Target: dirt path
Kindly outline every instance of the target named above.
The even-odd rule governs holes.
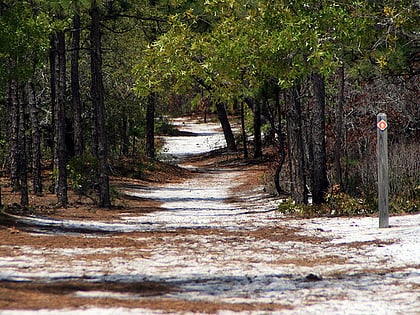
[[[135,182],[123,189],[131,200],[137,200],[138,208],[124,207],[110,211],[75,209],[72,213],[58,212],[46,218],[33,217],[17,218],[18,225],[0,229],[0,314],[200,314],[204,313],[283,314],[417,314],[420,307],[420,248],[417,240],[420,236],[420,215],[397,217],[391,219],[392,229],[378,230],[376,218],[345,218],[298,220],[283,217],[275,211],[277,201],[264,195],[258,183],[265,169],[263,165],[245,165],[228,155],[221,158],[189,159],[184,152],[200,153],[220,146],[220,131],[212,124],[200,125],[184,123],[182,129],[196,133],[195,137],[179,137],[168,139],[166,153],[181,159],[183,166],[196,171],[184,180],[166,184]]]

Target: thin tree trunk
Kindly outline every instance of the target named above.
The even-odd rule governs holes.
[[[280,176],[285,160],[286,155],[285,148],[285,143],[283,134],[282,129],[282,117],[281,113],[280,98],[279,91],[277,88],[276,93],[276,104],[278,124],[277,128],[277,132],[279,151],[279,158],[274,177],[274,181],[277,193],[280,195],[284,193],[284,191],[281,187],[280,182]]]
[[[90,40],[91,42],[91,71],[92,77],[91,88],[92,100],[94,112],[94,120],[97,131],[98,141],[97,150],[99,181],[99,207],[110,208],[111,206],[109,183],[108,149],[107,144],[107,137],[105,123],[104,93],[102,69],[102,55],[101,40],[100,17],[99,9],[96,1],[93,1],[90,12],[91,20]]]
[[[155,124],[154,118],[155,114],[156,93],[152,92],[148,97],[147,103],[146,114],[146,156],[153,159],[155,158],[154,132]]]
[[[10,170],[10,177],[12,189],[14,191],[20,191],[18,171],[19,151],[19,114],[18,89],[18,84],[16,80],[11,80],[8,86],[8,101],[9,123],[8,134],[9,132],[9,148]]]
[[[254,159],[261,158],[263,154],[262,153],[262,149],[261,128],[261,101],[257,99],[253,101],[253,105],[254,109],[253,114],[254,114],[253,118],[254,140]]]
[[[291,191],[292,197],[296,204],[307,204],[308,200],[308,193],[306,185],[304,151],[302,131],[302,122],[301,105],[298,96],[298,87],[293,87],[289,92],[288,99],[287,118],[289,141],[289,158],[291,173]]]
[[[30,111],[32,146],[32,175],[33,193],[39,196],[42,195],[43,190],[42,181],[41,155],[41,136],[39,120],[39,111],[36,102],[34,85],[32,81],[29,81],[27,87],[28,103]]]
[[[334,180],[335,184],[339,185],[340,188],[343,187],[341,161],[343,126],[342,128],[343,122],[344,94],[345,84],[345,70],[343,64],[339,69],[339,86],[337,106],[336,113],[336,119],[335,126],[336,132],[334,148]]]
[[[247,137],[246,133],[245,124],[245,115],[244,110],[245,110],[244,106],[244,102],[242,100],[241,105],[241,125],[242,137],[243,145],[244,159],[248,159],[249,158],[248,153]]]
[[[71,79],[72,101],[73,110],[74,150],[76,156],[81,156],[84,151],[83,137],[82,118],[82,108],[80,92],[79,65],[80,36],[80,14],[78,9],[73,18],[73,29],[71,60]]]
[[[233,134],[224,103],[218,102],[216,102],[216,107],[218,118],[221,124],[224,134],[225,139],[227,144],[227,149],[230,151],[237,152],[237,148],[235,139]],[[206,84],[201,78],[197,77],[194,79],[211,93],[212,91],[212,87]]]
[[[155,145],[154,141],[155,135],[154,131],[155,125],[155,111],[157,98],[157,94],[153,91],[148,97],[146,111],[146,156],[152,159],[156,158],[155,157]],[[157,30],[155,25],[151,26],[150,42],[155,41],[157,36]],[[156,0],[149,0],[149,4],[152,9],[156,6]]]
[[[227,145],[227,149],[230,151],[236,152],[237,148],[235,140],[227,114],[224,103],[217,102],[216,105],[218,117],[222,127]]]
[[[50,87],[51,109],[51,131],[48,136],[49,137],[48,141],[52,154],[52,170],[54,174],[55,163],[56,161],[54,144],[55,142],[55,111],[57,94],[56,87],[57,87],[56,68],[57,51],[56,42],[56,35],[52,35],[50,39],[49,59],[50,65]],[[50,191],[55,194],[56,184],[56,177],[55,175],[51,177],[52,182],[50,187]]]
[[[125,111],[125,109],[122,114],[121,128],[122,142],[120,152],[120,154],[124,156],[128,156],[129,152],[129,124],[127,115]]]
[[[25,90],[22,85],[22,87],[20,90],[20,99],[18,103],[19,111],[19,123],[18,140],[19,138],[18,147],[18,165],[19,183],[21,195],[21,199],[20,204],[25,207],[29,205],[28,181],[27,180],[27,170],[26,137],[26,117],[25,113],[26,109]]]
[[[314,204],[319,204],[323,203],[328,188],[328,184],[326,164],[326,153],[325,130],[325,91],[324,78],[316,72],[312,76],[313,90],[314,102],[312,112],[312,125],[311,123],[312,133],[313,156],[312,163],[312,195]]]
[[[55,61],[55,70],[56,94],[54,110],[54,124],[55,128],[54,147],[55,168],[56,178],[56,185],[55,192],[57,196],[57,201],[60,206],[65,206],[68,204],[67,185],[67,175],[66,166],[67,162],[66,141],[66,122],[65,118],[66,86],[66,69],[65,46],[65,35],[63,31],[60,31],[55,34],[55,47],[57,51]]]

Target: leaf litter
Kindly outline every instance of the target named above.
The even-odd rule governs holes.
[[[99,215],[82,219],[61,217],[11,216],[19,226],[0,230],[0,314],[273,314],[417,314],[420,307],[420,214],[390,217],[391,229],[379,229],[377,217],[363,217],[296,219],[283,216],[275,211],[279,200],[265,194],[258,183],[262,170],[259,165],[223,165],[192,158],[223,146],[222,135],[217,124],[192,121],[176,121],[180,129],[190,135],[165,138],[164,154],[184,167],[195,171],[194,176],[188,176],[184,181],[162,184],[126,186],[125,193],[133,198],[157,201],[161,207],[156,211],[137,212],[121,209],[111,217]]]

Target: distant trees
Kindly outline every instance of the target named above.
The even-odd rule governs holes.
[[[248,101],[253,114],[255,158],[260,156],[260,117],[271,122],[274,111],[268,108],[274,108],[281,124],[282,111],[286,113],[287,129],[278,130],[277,136],[280,142],[283,132],[287,134],[290,191],[296,203],[308,203],[308,186],[315,204],[323,203],[329,186],[328,175],[330,171],[326,139],[327,114],[335,108],[335,103],[327,103],[331,98],[327,89],[335,88],[332,80],[338,72],[343,80],[345,69],[361,74],[368,69],[385,72],[394,70],[407,71],[415,49],[414,38],[418,39],[414,28],[418,8],[410,1],[362,2],[308,1],[296,3],[284,1],[249,1],[235,0],[230,2],[210,1],[202,4],[183,2],[170,17],[170,28],[147,49],[145,57],[137,67],[137,89],[141,95],[169,90],[181,94],[194,88],[197,82],[206,87],[212,86],[208,96],[217,104]],[[335,162],[335,183],[342,185],[342,171],[341,166],[343,107],[344,83],[340,81],[340,95],[337,101],[334,156]],[[280,93],[263,94],[267,82],[275,82]],[[271,103],[281,106],[266,107],[260,113],[260,105]],[[276,184],[281,192],[277,174]]]
[[[353,156],[349,153],[350,143],[355,137],[353,131],[344,128],[349,101],[357,102],[363,97],[355,90],[352,94],[345,92],[349,87],[366,84],[371,78],[398,78],[413,90],[410,78],[418,76],[418,5],[409,1],[338,2],[330,0],[293,3],[285,1],[250,1],[246,0],[216,1],[117,0],[113,1],[87,0],[21,0],[17,1],[3,0],[0,4],[0,107],[1,115],[0,160],[7,168],[13,190],[22,192],[21,204],[27,204],[27,190],[42,194],[41,166],[50,167],[52,180],[51,189],[57,196],[57,203],[64,206],[68,203],[66,190],[70,187],[95,190],[98,194],[98,204],[103,207],[110,207],[109,160],[136,153],[136,144],[142,141],[143,154],[155,158],[154,135],[156,114],[165,102],[165,114],[172,100],[180,95],[196,104],[205,103],[217,111],[230,150],[238,149],[227,114],[241,109],[244,155],[248,155],[245,119],[248,114],[252,126],[254,158],[263,156],[264,131],[269,127],[278,147],[278,165],[275,178],[276,191],[289,191],[296,203],[306,204],[311,193],[314,203],[323,203],[331,181],[344,189],[353,180],[348,174]],[[413,121],[420,121],[409,105],[404,109]],[[32,187],[27,186],[26,169],[32,174]],[[360,144],[356,149],[361,152],[366,149]]]
[[[129,1],[63,0],[53,2],[41,0],[31,1],[0,1],[0,96],[2,112],[7,113],[7,123],[3,119],[0,142],[8,156],[1,155],[2,165],[8,166],[13,189],[22,193],[21,205],[28,205],[27,170],[32,170],[33,183],[32,192],[42,195],[41,161],[52,160],[51,190],[57,195],[57,205],[66,206],[68,202],[67,190],[70,185],[79,190],[94,189],[98,191],[98,206],[111,207],[109,183],[109,154],[116,152],[128,154],[128,150],[119,150],[120,138],[140,136],[132,130],[139,130],[144,121],[140,104],[145,102],[136,98],[131,89],[133,82],[130,75],[132,63],[140,57],[138,53],[147,42],[144,33],[139,32],[142,22],[155,19],[155,11],[146,13],[150,4],[146,2]],[[121,111],[110,108],[114,104],[125,104],[131,108]],[[108,55],[104,58],[103,43],[105,36]],[[124,120],[126,128],[119,128],[120,120]],[[133,113],[129,118],[121,113]],[[90,154],[96,162],[91,162]]]
[[[2,123],[3,129],[1,139],[3,146],[8,145],[8,155],[3,157],[8,159],[11,183],[13,190],[21,193],[21,205],[28,205],[29,201],[28,192],[28,163],[30,155],[28,154],[27,147],[29,140],[27,131],[29,126],[27,112],[31,111],[33,146],[34,191],[39,193],[41,189],[39,179],[39,158],[38,143],[37,104],[34,98],[35,90],[33,83],[34,77],[41,64],[42,59],[48,47],[49,25],[47,14],[43,13],[35,14],[32,5],[24,1],[1,1],[0,6],[0,83],[1,89],[0,96],[7,102],[1,104],[5,107],[6,119]]]

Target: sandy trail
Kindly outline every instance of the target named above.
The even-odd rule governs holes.
[[[377,218],[323,218],[306,220],[285,218],[273,210],[279,201],[264,195],[259,187],[239,188],[249,176],[259,177],[261,173],[257,166],[221,168],[200,166],[200,173],[180,183],[126,189],[126,193],[134,196],[151,198],[162,202],[161,211],[138,215],[121,211],[119,218],[111,221],[89,221],[40,219],[31,217],[24,220],[39,226],[76,227],[96,233],[63,233],[62,237],[69,237],[68,247],[60,248],[28,244],[1,246],[0,277],[3,281],[35,284],[56,283],[75,280],[79,285],[65,292],[62,305],[14,310],[10,307],[3,309],[0,314],[198,314],[206,313],[240,314],[419,314],[420,304],[420,215],[391,217],[391,229],[378,229]],[[197,168],[188,162],[188,154],[199,154],[224,145],[217,124],[178,123],[183,130],[196,133],[196,137],[176,137],[167,139],[165,155],[178,158],[184,167]],[[145,295],[138,287],[134,292],[127,285],[134,284],[164,285]],[[76,238],[83,238],[86,245],[72,245]],[[77,305],[72,304],[65,299],[77,301]],[[106,288],[103,283],[113,284]],[[82,288],[80,283],[90,286]]]

